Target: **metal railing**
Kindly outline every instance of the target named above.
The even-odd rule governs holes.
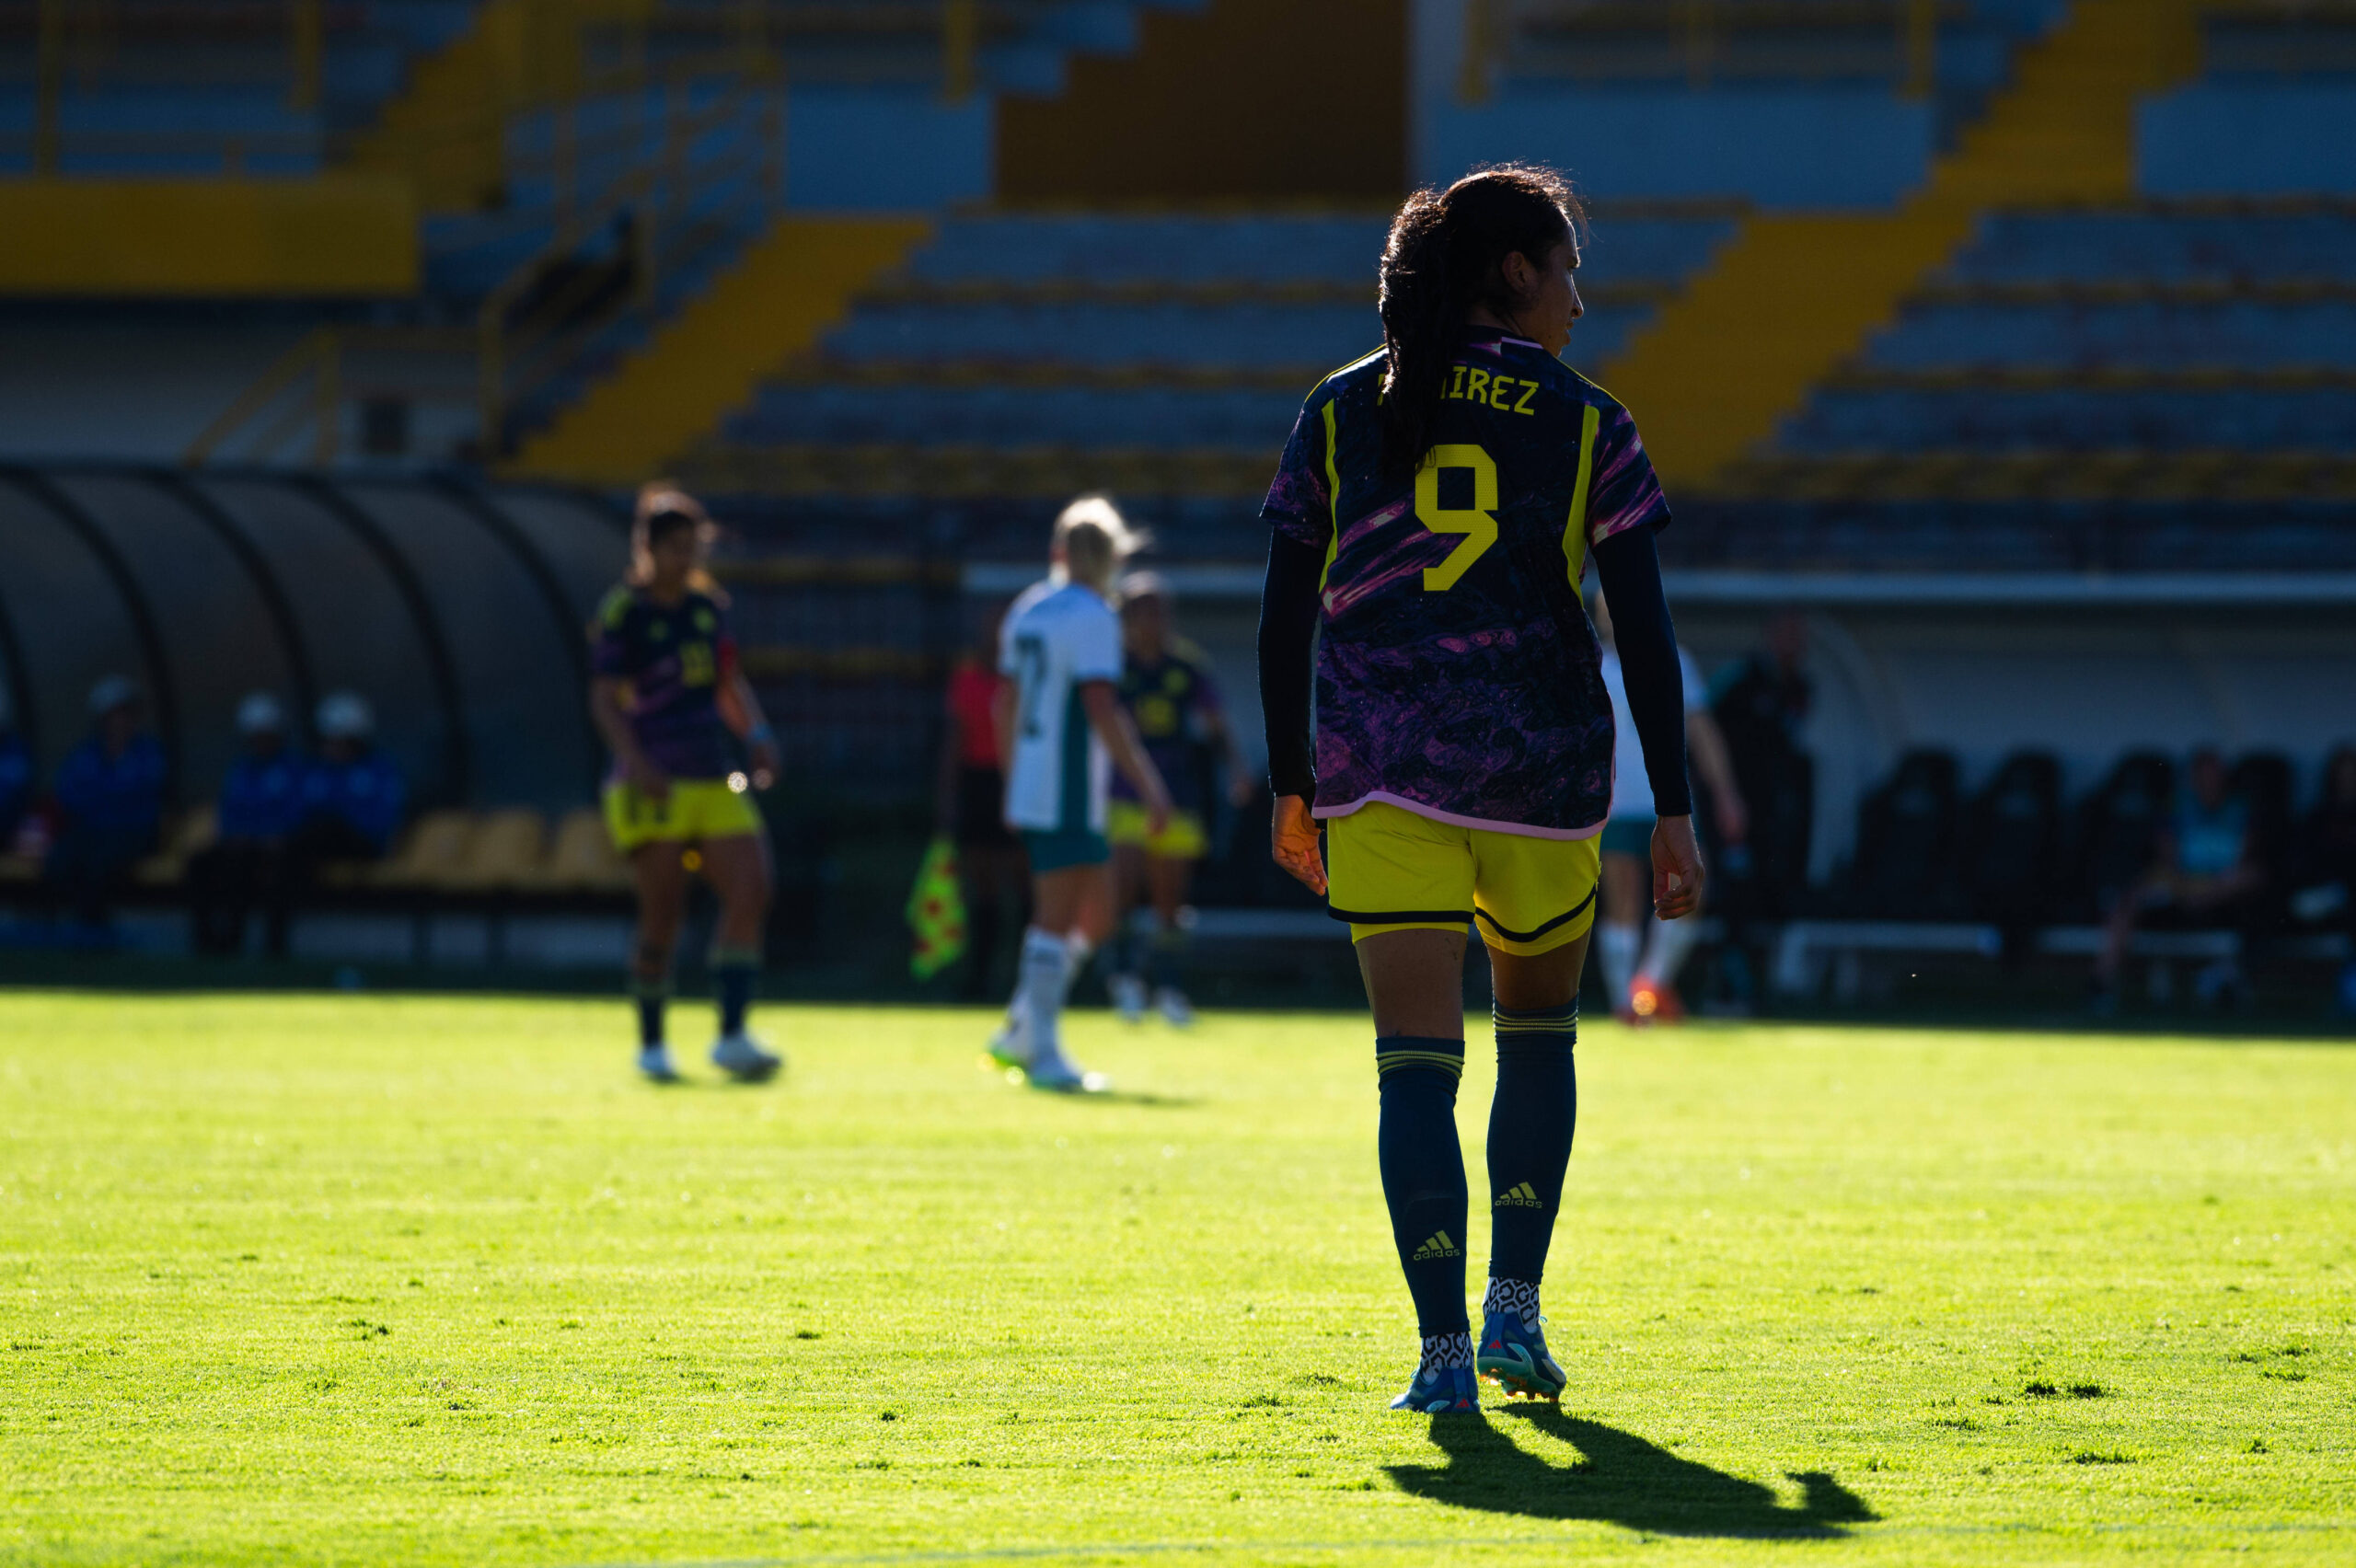
[[[627,117],[619,126],[592,136],[580,133],[578,103],[556,109],[546,152],[511,164],[516,174],[546,176],[553,203],[474,235],[477,246],[545,230],[545,237],[485,292],[468,326],[326,326],[306,336],[256,379],[191,443],[183,460],[194,467],[228,455],[268,461],[300,441],[315,465],[330,466],[341,457],[348,409],[379,398],[471,409],[474,433],[468,455],[494,460],[514,447],[518,413],[566,375],[584,350],[657,313],[665,280],[701,262],[782,204],[783,86],[773,79],[738,77],[709,102],[694,101],[700,63],[682,63],[661,89],[657,121]],[[752,193],[745,223],[713,222],[710,197],[733,189]],[[741,131],[717,157],[694,157],[696,143],[734,126]],[[620,80],[600,85],[645,97],[646,83]]]

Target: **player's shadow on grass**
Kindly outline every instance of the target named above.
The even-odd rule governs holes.
[[[1524,1450],[1484,1416],[1435,1416],[1430,1438],[1449,1456],[1446,1466],[1387,1466],[1395,1483],[1407,1493],[1463,1508],[1540,1518],[1598,1520],[1656,1535],[1830,1539],[1847,1535],[1846,1526],[1878,1518],[1864,1500],[1823,1471],[1792,1475],[1804,1493],[1798,1507],[1783,1506],[1771,1488],[1682,1458],[1642,1438],[1600,1424],[1565,1415],[1552,1406],[1507,1406],[1499,1414],[1521,1421],[1575,1448],[1582,1458],[1568,1466],[1556,1466]]]

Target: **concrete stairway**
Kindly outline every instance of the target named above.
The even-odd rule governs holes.
[[[530,441],[511,466],[515,474],[615,485],[638,483],[687,449],[731,409],[749,398],[761,377],[815,346],[822,332],[842,317],[853,296],[880,272],[899,263],[933,231],[922,219],[781,218],[710,287],[545,432]]]

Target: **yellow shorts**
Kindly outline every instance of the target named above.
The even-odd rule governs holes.
[[[760,833],[763,823],[749,793],[735,791],[723,780],[673,780],[664,799],[657,801],[624,782],[607,785],[603,799],[606,820],[616,848],[625,854],[649,842],[697,842]]]
[[[1142,847],[1149,855],[1170,859],[1200,859],[1208,853],[1207,828],[1199,813],[1172,810],[1163,832],[1158,836],[1149,834],[1148,815],[1141,802],[1116,799],[1108,802],[1107,836],[1112,845]]]
[[[1379,801],[1326,822],[1330,913],[1350,923],[1352,940],[1396,929],[1461,929],[1472,923],[1489,947],[1512,954],[1532,957],[1586,935],[1593,921],[1600,861],[1598,838],[1553,839],[1450,824]]]

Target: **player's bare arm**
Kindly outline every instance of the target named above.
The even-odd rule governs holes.
[[[1131,718],[1120,703],[1115,683],[1101,679],[1083,682],[1080,686],[1082,707],[1093,730],[1106,746],[1116,767],[1137,790],[1147,810],[1150,831],[1158,835],[1166,829],[1172,804],[1168,790],[1150,756],[1146,753]]]
[[[656,800],[667,795],[670,778],[645,754],[627,716],[624,698],[629,683],[620,679],[600,678],[591,682],[590,710],[594,724],[612,753],[624,778],[631,787]]]
[[[740,671],[733,668],[716,694],[716,702],[724,722],[746,745],[752,766],[752,783],[756,790],[767,790],[775,782],[781,765],[773,730],[748,679]]]

